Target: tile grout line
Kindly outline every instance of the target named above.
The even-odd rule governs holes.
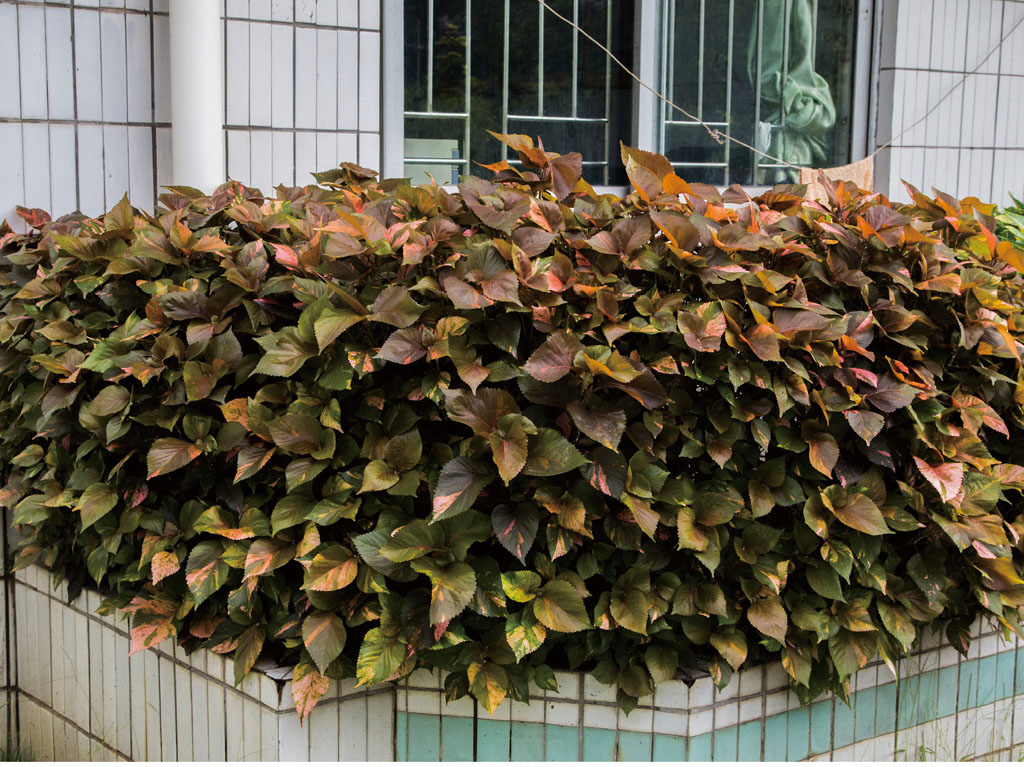
[[[50,714],[52,720],[61,720],[66,726],[70,725],[88,739],[95,742],[101,746],[127,761],[131,761],[130,756],[123,753],[116,748],[116,744],[110,745],[96,735],[83,728],[67,716],[57,711],[30,693],[24,690],[19,690],[19,694],[24,696],[30,700],[37,706]]]

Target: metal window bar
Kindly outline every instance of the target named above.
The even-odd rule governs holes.
[[[543,5],[538,3],[538,52],[537,75],[537,92],[538,96],[537,115],[544,115],[544,66],[545,18],[546,10]]]
[[[428,17],[427,32],[427,83],[426,110],[428,113],[433,112],[433,80],[434,52],[434,22],[435,18],[434,9],[434,0],[428,0],[427,19]]]
[[[572,28],[572,67],[569,116],[545,114],[544,64],[545,10],[543,6],[538,6],[537,103],[537,114],[509,114],[510,85],[509,77],[511,0],[503,0],[503,67],[501,101],[501,131],[508,134],[510,121],[522,121],[556,123],[603,124],[603,145],[600,160],[585,160],[583,166],[604,169],[600,176],[604,184],[609,183],[611,155],[611,95],[612,65],[606,56],[604,68],[604,115],[600,117],[583,117],[579,115],[579,32]],[[430,164],[468,167],[471,157],[471,67],[472,53],[471,12],[472,0],[466,0],[465,11],[466,36],[465,67],[465,103],[463,112],[441,112],[433,110],[434,25],[435,19],[434,0],[427,0],[427,102],[425,111],[404,111],[404,117],[422,119],[458,119],[464,121],[463,158],[427,158],[403,157],[406,164]],[[605,0],[605,45],[610,49],[613,41],[613,0]],[[577,26],[580,22],[580,0],[573,0],[572,19]],[[517,160],[509,160],[508,146],[501,144],[501,159],[515,165]]]
[[[734,0],[729,0],[728,18],[726,81],[726,99],[725,114],[726,122],[732,119],[732,106],[731,102],[732,96],[734,25]],[[730,175],[731,149],[732,142],[726,140],[724,148],[724,158],[725,172],[723,181],[725,186],[730,186]]]
[[[578,42],[579,36],[577,31],[579,22],[579,0],[573,0],[572,54],[572,76],[571,99],[571,115],[574,120],[577,116],[578,106]],[[507,69],[506,71],[506,81],[507,79]]]
[[[700,0],[699,7],[698,38],[698,70],[697,93],[697,106],[696,113],[699,120],[703,120],[703,108],[704,100],[703,96],[704,88],[705,31],[706,18],[705,15],[705,0]]]
[[[757,148],[757,133],[760,128],[762,65],[763,39],[764,11],[764,0],[758,0],[757,25],[756,77],[755,82],[755,116],[753,128],[755,133],[753,144]],[[754,155],[754,184],[762,184],[757,155]]]

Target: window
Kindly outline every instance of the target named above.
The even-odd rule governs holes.
[[[676,0],[660,4],[660,92],[696,117],[769,154],[796,165],[828,167],[849,163],[856,0]],[[735,183],[759,185],[795,180],[791,169],[730,142],[718,144],[703,127],[659,100],[659,152],[666,155],[683,178],[723,186]]]
[[[515,159],[486,130],[540,136],[548,150],[582,152],[585,178],[595,185],[624,185],[626,181],[619,159],[618,142],[651,147],[666,155],[685,179],[717,184],[768,184],[792,179],[792,170],[732,143],[718,144],[699,123],[658,100],[653,105],[653,126],[637,126],[639,87],[598,46],[533,0],[407,0],[404,4],[404,173],[418,182],[456,183],[461,174],[478,172],[475,165]],[[856,0],[547,0],[549,5],[609,48],[630,70],[650,72],[653,86],[695,117],[792,164],[827,167],[849,162]]]
[[[631,142],[632,79],[609,61],[603,51],[533,0],[419,0],[405,3],[404,42],[406,84],[404,122],[405,173],[416,181],[426,181],[428,173],[441,183],[453,183],[475,163],[492,163],[507,158],[507,148],[488,135],[486,131],[540,135],[547,149],[582,152],[585,177],[595,184],[626,184],[619,159],[619,141]],[[627,0],[554,0],[550,4],[616,53],[629,66],[632,60],[634,3]]]

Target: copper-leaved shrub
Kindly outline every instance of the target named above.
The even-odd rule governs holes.
[[[3,500],[20,534],[18,567],[40,561],[75,589],[98,583],[107,608],[130,612],[134,650],[168,640],[233,655],[238,679],[261,657],[294,666],[295,703],[304,716],[334,678],[355,675],[364,684],[395,680],[422,666],[442,668],[450,697],[472,693],[490,710],[507,695],[525,701],[530,682],[551,688],[554,668],[586,669],[617,687],[624,708],[682,670],[706,667],[721,685],[743,664],[780,658],[803,699],[836,689],[876,654],[890,664],[933,624],[961,651],[978,615],[1017,631],[1023,599],[1020,492],[1024,485],[1022,253],[995,238],[991,206],[917,192],[907,207],[840,183],[823,205],[786,186],[755,196],[683,182],[663,157],[624,147],[622,154],[633,188],[625,198],[595,192],[580,176],[580,155],[548,153],[524,136],[502,136],[522,165],[491,165],[492,180],[466,177],[456,191],[384,179],[350,163],[316,177],[320,185],[278,189],[276,199],[231,182],[210,195],[172,187],[153,215],[123,201],[99,219],[22,210],[31,232],[0,235],[0,414]]]

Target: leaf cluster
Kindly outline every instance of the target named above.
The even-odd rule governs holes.
[[[877,654],[891,664],[932,623],[963,651],[973,619],[983,614],[1016,631],[1024,598],[1019,490],[1024,486],[1023,253],[995,236],[992,207],[910,189],[910,206],[827,181],[828,203],[807,202],[800,187],[780,186],[757,196],[683,182],[662,156],[622,147],[632,189],[626,197],[597,193],[580,177],[580,155],[550,153],[525,136],[500,136],[521,162],[490,166],[491,180],[466,176],[456,190],[386,179],[350,163],[317,176],[318,185],[278,189],[274,198],[232,182],[208,196],[188,187],[171,187],[152,215],[123,201],[99,219],[22,210],[29,234],[0,230],[0,495],[21,534],[17,565],[41,561],[77,589],[91,580],[109,595],[104,608],[130,612],[135,651],[172,638],[186,648],[233,654],[239,681],[260,657],[292,665],[295,704],[305,716],[334,678],[355,676],[363,685],[400,679],[419,667],[444,668],[450,698],[471,693],[487,707],[555,685],[552,668],[586,669],[616,686],[625,709],[681,670],[706,667],[721,685],[743,664],[780,658],[802,698],[844,689],[851,674]]]

